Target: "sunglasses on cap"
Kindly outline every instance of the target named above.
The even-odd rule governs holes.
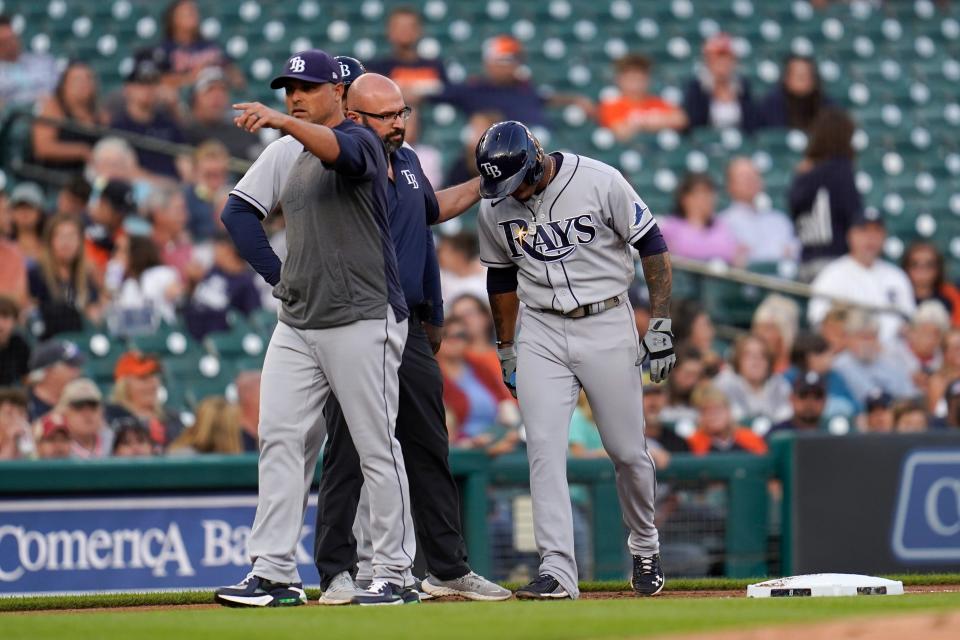
[[[100,406],[100,402],[96,400],[77,400],[68,404],[73,409],[77,410],[90,409],[95,409]]]

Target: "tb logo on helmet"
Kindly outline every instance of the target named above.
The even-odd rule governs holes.
[[[305,60],[299,56],[296,56],[290,59],[290,71],[297,73],[302,73],[305,69]]]
[[[348,78],[351,74],[349,66],[341,62],[339,64],[341,72],[341,78]]]
[[[489,162],[481,163],[481,167],[488,176],[492,178],[496,178],[501,177],[502,173],[498,166]]]

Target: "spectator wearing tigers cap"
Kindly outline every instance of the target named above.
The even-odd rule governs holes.
[[[132,351],[122,354],[114,368],[115,385],[112,398],[114,404],[107,409],[107,416],[112,424],[130,415],[140,420],[148,430],[151,440],[159,447],[163,448],[175,439],[183,429],[183,425],[177,416],[165,407],[161,398],[161,382],[162,364],[156,356]]]

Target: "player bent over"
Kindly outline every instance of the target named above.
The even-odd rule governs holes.
[[[587,394],[604,447],[614,463],[619,500],[629,532],[628,546],[633,559],[632,587],[638,595],[657,595],[664,586],[657,529],[654,524],[655,467],[646,447],[642,409],[641,363],[649,353],[652,380],[665,380],[675,363],[669,314],[671,268],[666,245],[648,208],[617,170],[592,158],[566,153],[544,154],[540,144],[523,124],[510,120],[490,126],[477,145],[476,159],[481,178],[481,203],[479,219],[481,262],[488,267],[488,291],[494,317],[504,381],[518,398],[526,430],[536,543],[541,557],[539,576],[515,594],[522,599],[558,599],[579,597],[571,505],[566,475],[569,424],[581,387]],[[640,340],[626,293],[635,275],[631,245],[639,251],[650,297],[653,318],[646,336]],[[516,346],[514,340],[520,300],[525,305]]]

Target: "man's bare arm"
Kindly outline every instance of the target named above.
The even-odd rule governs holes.
[[[504,346],[513,345],[519,306],[518,294],[514,291],[509,293],[490,294],[489,299],[494,320],[494,325],[498,343]]]
[[[441,223],[456,217],[463,213],[480,200],[479,189],[480,178],[477,177],[463,183],[436,192],[440,213],[436,223]]]
[[[669,253],[665,252],[640,258],[649,294],[651,310],[651,316],[655,318],[670,318],[670,303],[672,287],[672,270]]]

